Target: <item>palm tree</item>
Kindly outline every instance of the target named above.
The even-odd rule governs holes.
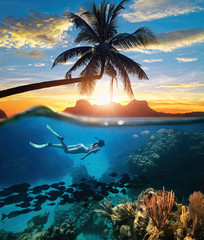
[[[117,30],[118,16],[122,9],[124,9],[124,5],[128,0],[121,1],[116,7],[114,3],[109,3],[105,0],[97,7],[95,3],[92,3],[91,8],[80,15],[69,12],[65,13],[68,17],[76,26],[80,30],[74,42],[78,44],[88,43],[92,46],[81,46],[67,50],[59,55],[54,62],[52,68],[59,64],[64,63],[71,58],[80,57],[66,74],[65,79],[44,82],[26,85],[1,91],[0,92],[0,97],[3,97],[27,91],[74,83],[78,83],[78,86],[80,94],[91,94],[93,91],[97,80],[102,78],[103,74],[105,74],[111,77],[110,87],[112,93],[114,80],[117,82],[118,75],[123,80],[124,89],[130,97],[134,97],[133,92],[128,74],[136,74],[139,79],[148,79],[147,75],[142,69],[138,63],[131,59],[120,53],[118,49],[125,50],[135,47],[141,46],[145,47],[148,45],[156,42],[154,34],[146,27],[142,27],[131,34],[127,33],[118,34]],[[85,67],[78,78],[71,78],[72,72],[81,67]]]

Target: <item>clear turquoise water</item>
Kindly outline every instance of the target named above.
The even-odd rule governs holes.
[[[17,184],[25,182],[31,184],[31,188],[43,184],[50,184],[63,181],[68,185],[72,184],[72,173],[75,167],[80,165],[85,166],[89,175],[98,181],[107,180],[108,181],[120,179],[123,173],[133,174],[127,166],[127,159],[129,155],[146,145],[151,137],[159,135],[158,130],[163,128],[167,130],[173,129],[173,134],[178,130],[193,136],[197,134],[204,136],[204,118],[169,119],[163,118],[158,119],[152,118],[110,119],[89,118],[68,116],[57,114],[46,108],[36,108],[23,113],[8,120],[0,123],[0,163],[0,183],[1,189]],[[159,173],[153,171],[151,176],[151,170],[141,172],[141,175],[149,180],[143,182],[141,187],[132,191],[125,196],[121,193],[115,194],[110,194],[107,198],[119,204],[122,199],[134,200],[140,192],[149,187],[160,189],[164,186],[164,178],[167,190],[173,189],[181,197],[187,198],[193,189],[203,191],[204,183],[204,176],[202,173],[203,164],[200,157],[199,159],[188,159],[188,165],[197,163],[194,176],[190,167],[185,169],[181,176],[187,178],[186,182],[176,183],[174,178],[171,182],[171,174],[165,176],[165,172],[162,172],[162,166],[158,169]],[[104,140],[106,144],[97,154],[93,154],[89,156],[84,160],[79,160],[84,154],[78,154],[74,155],[66,154],[60,149],[52,148],[36,149],[29,145],[29,140],[39,144],[47,143],[59,143],[58,139],[46,128],[47,124],[63,137],[66,144],[69,145],[80,143],[86,145],[95,142],[94,136]],[[46,202],[42,204],[42,210],[21,215],[17,217],[6,219],[0,222],[0,229],[7,231],[17,232],[25,230],[26,222],[32,217],[45,211],[49,212],[49,218],[47,224],[43,227],[47,229],[49,225],[53,223],[55,206],[49,206]],[[14,204],[0,207],[0,213],[8,214],[12,211],[21,209]],[[179,148],[181,153],[186,144],[181,145],[182,141],[185,143],[185,134],[183,139],[178,140],[179,147],[174,143],[177,153]],[[89,230],[89,234],[85,236],[82,231],[80,235],[82,239],[91,239],[96,230],[93,231]],[[114,171],[119,175],[114,179],[108,175]],[[192,186],[184,186],[189,184],[188,176],[191,177]],[[105,235],[101,233],[98,239],[105,239]],[[139,177],[140,173],[137,169],[133,170]],[[94,202],[97,209],[100,202]],[[175,162],[172,168],[175,169]],[[165,157],[161,161],[166,161]],[[59,203],[59,199],[54,202]],[[186,189],[182,192],[181,188]]]

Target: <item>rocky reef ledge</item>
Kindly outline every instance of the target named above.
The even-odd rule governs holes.
[[[3,231],[5,230],[0,230],[0,239],[3,240],[77,240],[76,235],[77,237],[76,227],[76,223],[70,218],[65,221],[58,227],[51,225],[48,229],[42,230],[48,219],[48,213],[44,213],[33,217],[27,222],[27,226],[23,232],[15,233],[9,232]]]

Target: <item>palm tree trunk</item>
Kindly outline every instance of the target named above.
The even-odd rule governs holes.
[[[76,83],[80,82],[87,79],[86,77],[82,77],[80,78],[62,79],[58,80],[54,80],[37,83],[29,84],[12,88],[7,89],[5,90],[1,90],[0,93],[0,98],[1,98],[9,96],[16,94],[23,93],[29,91],[35,90],[52,87],[59,86]],[[96,80],[101,78],[101,75],[97,76],[92,77]]]

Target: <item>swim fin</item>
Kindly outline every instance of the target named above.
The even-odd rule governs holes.
[[[47,124],[47,129],[56,136],[58,137],[56,138],[63,139],[63,137],[62,137],[57,133]]]
[[[49,143],[41,144],[41,145],[30,142],[29,142],[31,146],[32,146],[36,148],[42,148],[50,146],[49,145]]]

